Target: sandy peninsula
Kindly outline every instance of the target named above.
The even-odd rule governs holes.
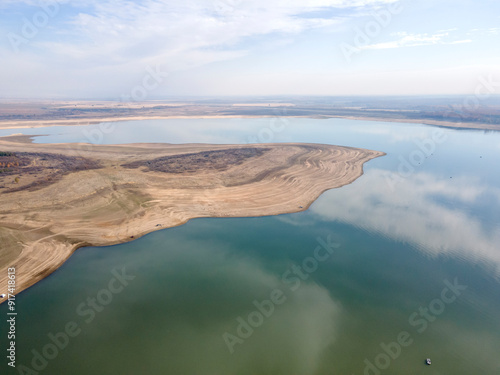
[[[322,192],[351,183],[363,174],[363,163],[385,154],[381,152],[338,146],[309,144],[214,145],[198,144],[173,145],[169,144],[94,145],[84,144],[29,144],[23,136],[0,138],[0,285],[4,288],[7,284],[7,268],[16,267],[18,293],[49,275],[64,263],[76,249],[86,246],[104,246],[130,241],[153,231],[183,224],[192,218],[207,217],[242,217],[283,214],[305,210]]]

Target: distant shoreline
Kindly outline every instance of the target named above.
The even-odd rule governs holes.
[[[460,129],[500,130],[500,107],[493,105],[473,110],[464,107],[464,101],[458,99],[441,102],[428,101],[423,103],[417,100],[414,104],[410,101],[399,102],[388,99],[343,100],[328,99],[322,100],[289,98],[289,100],[243,101],[215,100],[179,102],[165,100],[138,102],[70,100],[68,101],[44,101],[0,100],[0,129],[33,128],[52,126],[82,126],[107,122],[170,119],[193,119],[278,118],[306,118],[321,119],[338,118],[369,121],[411,123]]]
[[[149,120],[176,119],[240,119],[244,118],[248,119],[271,118],[280,117],[289,118],[331,119],[334,118],[363,121],[387,122],[406,123],[418,124],[468,130],[487,130],[500,131],[500,125],[479,123],[442,121],[434,120],[430,120],[387,118],[380,118],[357,116],[336,116],[330,115],[308,116],[283,116],[261,115],[199,115],[185,116],[176,115],[172,116],[142,116],[112,117],[94,118],[96,117],[59,120],[10,120],[4,121],[0,120],[0,129],[13,129],[36,128],[56,126],[85,126],[108,122],[134,121]]]

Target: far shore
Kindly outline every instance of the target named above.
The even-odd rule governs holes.
[[[316,116],[308,115],[304,116],[268,115],[184,115],[186,116],[176,115],[171,116],[166,115],[162,116],[140,116],[108,117],[96,118],[96,117],[53,120],[0,120],[0,129],[12,129],[35,128],[58,126],[84,126],[110,122],[150,120],[173,119],[214,119],[271,118],[281,117],[284,118],[303,118],[324,119],[339,118],[344,119],[383,122],[410,123],[451,128],[477,130],[489,130],[500,131],[500,125],[481,123],[429,120],[398,118],[393,118],[354,116],[336,116],[322,115]]]

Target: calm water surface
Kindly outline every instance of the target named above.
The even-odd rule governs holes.
[[[341,120],[283,119],[165,120],[117,123],[113,126],[61,127],[0,131],[0,135],[18,133],[46,135],[35,142],[62,142],[119,143],[144,142],[197,143],[308,142],[345,145],[385,151],[388,155],[365,164],[365,174],[351,185],[325,192],[306,212],[271,217],[226,219],[196,219],[181,227],[162,230],[127,244],[109,247],[80,249],[59,271],[17,297],[17,370],[10,370],[4,355],[0,373],[22,374],[20,365],[42,369],[39,374],[118,374],[255,375],[410,374],[500,374],[500,173],[500,133],[446,129],[417,125]],[[0,342],[5,354],[7,305],[0,306],[2,335]],[[75,336],[66,340],[62,333],[68,326]],[[53,346],[51,338],[58,337],[60,348]],[[431,367],[423,364],[426,357],[433,359]]]

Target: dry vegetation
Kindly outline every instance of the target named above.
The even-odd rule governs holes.
[[[10,152],[0,151],[0,193],[10,193],[26,189],[33,191],[54,183],[59,180],[63,176],[69,173],[78,171],[96,169],[100,167],[98,163],[92,160],[81,157],[66,156],[59,154],[39,153],[17,152]]]
[[[168,173],[194,173],[200,171],[208,172],[211,171],[224,171],[228,169],[232,166],[236,166],[241,164],[249,158],[260,156],[265,152],[270,150],[264,148],[244,148],[220,150],[169,156],[158,158],[152,160],[138,161],[122,165],[124,168],[133,168],[146,167],[146,170]]]

